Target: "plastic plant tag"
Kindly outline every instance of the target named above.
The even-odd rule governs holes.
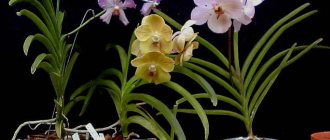
[[[78,133],[74,133],[72,136],[73,140],[80,140],[79,135]]]
[[[105,140],[104,134],[103,133],[99,133],[99,140]]]
[[[85,126],[88,131],[91,135],[94,140],[100,140],[100,138],[97,132],[94,127],[93,127],[91,123],[89,123]]]

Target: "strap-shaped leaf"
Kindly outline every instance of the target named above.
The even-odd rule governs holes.
[[[289,20],[303,10],[311,4],[307,3],[306,3],[296,9],[275,23],[262,37],[253,48],[248,55],[248,56],[245,60],[244,64],[242,68],[242,77],[245,77],[247,71],[250,66],[250,65],[254,58],[257,54],[257,53],[268,39],[279,27],[287,21]]]
[[[47,54],[43,53],[41,54],[39,54],[35,59],[31,67],[31,74],[34,74],[40,63],[46,58]]]
[[[184,134],[184,132],[181,126],[178,121],[172,113],[170,109],[162,102],[156,98],[151,96],[147,94],[137,94],[133,93],[135,94],[127,94],[125,97],[124,102],[127,103],[135,100],[136,101],[141,101],[145,102],[149,105],[158,110],[164,117],[174,130],[179,140],[185,140],[186,138]]]
[[[84,102],[83,106],[79,115],[80,115],[80,116],[84,114],[89,104],[89,102],[92,96],[95,92],[96,87],[101,86],[112,89],[116,94],[120,94],[121,93],[120,89],[116,83],[110,80],[107,80],[97,79],[94,84],[96,84],[90,87],[92,88],[89,88],[89,90],[86,96],[86,98]]]
[[[59,33],[57,34],[61,34],[63,19],[64,21],[64,12],[62,12],[60,11],[57,15],[57,27],[59,31],[58,30]]]
[[[39,68],[43,69],[45,72],[50,73],[55,72],[55,70],[52,65],[47,62],[41,62],[38,67]]]
[[[66,66],[63,78],[63,85],[64,89],[66,87],[70,77],[73,67],[79,55],[79,53],[77,52],[75,52],[69,61],[68,65]]]
[[[18,17],[19,16],[23,15],[29,18],[39,29],[43,34],[45,34],[46,37],[51,40],[52,44],[56,44],[56,42],[53,35],[51,33],[48,29],[46,25],[43,22],[37,15],[30,11],[25,9],[24,9],[19,12],[17,12]]]
[[[246,122],[246,118],[240,114],[237,113],[230,110],[216,109],[213,110],[209,109],[205,109],[205,113],[208,115],[219,115],[230,116],[238,119],[245,123]],[[177,112],[181,113],[196,114],[196,111],[192,109],[177,109]]]
[[[243,100],[242,97],[236,89],[224,80],[218,76],[210,72],[205,69],[198,66],[194,64],[188,63],[184,63],[184,66],[188,68],[192,69],[205,76],[216,82],[218,84],[225,88],[227,90],[240,102],[244,101]]]
[[[67,115],[71,110],[73,106],[80,102],[85,100],[85,96],[78,96],[72,100],[70,100],[70,102],[66,104],[64,110],[64,114]]]
[[[310,16],[316,13],[318,11],[314,10],[310,12],[309,12],[298,17],[294,19],[288,23],[282,26],[270,39],[261,51],[253,63],[249,71],[248,70],[248,74],[244,81],[244,89],[246,89],[249,84],[250,84],[251,80],[254,75],[256,71],[256,70],[266,54],[273,44],[282,34],[285,31],[289,28]]]
[[[128,118],[127,119],[127,123],[134,123],[144,127],[145,128],[153,134],[158,138],[161,140],[169,140],[170,138],[170,136],[159,129],[159,127],[155,126],[156,125],[149,120],[143,117],[135,115],[136,116],[132,116]]]
[[[123,83],[123,74],[118,70],[114,68],[110,68],[106,70],[101,73],[98,77],[98,78],[103,79],[104,79],[109,76],[114,76],[120,80],[121,84]]]
[[[71,100],[72,100],[81,94],[85,91],[89,89],[90,87],[94,85],[94,81],[90,81],[80,86],[71,94],[70,99]]]
[[[147,111],[144,111],[142,107],[138,105],[134,104],[129,104],[127,107],[127,111],[130,112],[134,112],[138,114],[143,117],[152,124],[159,133],[167,137],[168,135],[168,134],[159,123],[155,120],[154,119]],[[173,132],[174,134],[174,131]]]
[[[198,101],[194,98],[190,92],[189,92],[184,88],[178,84],[174,82],[170,81],[162,84],[172,89],[178,93],[182,96],[187,99],[187,100],[190,104],[196,111],[203,125],[204,129],[205,136],[205,140],[208,139],[209,133],[209,123],[206,115],[202,107]]]
[[[217,99],[218,100],[228,104],[234,107],[241,112],[242,112],[243,115],[244,111],[244,110],[241,104],[240,104],[236,101],[228,97],[221,95],[216,95]],[[196,99],[197,99],[209,98],[209,95],[205,93],[201,93],[199,94],[195,94],[192,96]],[[187,101],[185,98],[182,98],[176,101],[176,105],[178,106],[183,103]]]
[[[229,80],[230,80],[230,75],[228,71],[226,70],[225,70],[217,65],[208,61],[201,59],[192,57],[189,62],[190,62],[203,66],[205,68],[207,68],[214,71],[215,72],[216,72],[224,77]]]
[[[112,44],[108,44],[106,48],[109,49],[114,48],[116,49],[118,53],[120,58],[122,71],[126,71],[126,63],[128,62],[127,60],[127,56],[126,52],[120,45]]]
[[[36,40],[42,43],[46,48],[48,52],[56,56],[57,56],[57,55],[52,44],[51,44],[50,40],[43,35],[41,34],[36,34],[34,35],[29,35],[25,40],[23,46],[23,51],[26,56],[28,55],[28,52],[30,48],[31,44],[34,40]]]
[[[60,88],[60,84],[61,85],[59,81],[60,81],[60,77],[61,78],[59,74],[55,72],[51,72],[53,73],[49,73],[52,84],[54,88],[54,90],[56,94],[57,97],[61,97],[62,92]]]
[[[55,28],[55,30],[59,36],[61,34],[60,31],[61,31],[57,23],[57,18],[56,18],[54,9],[52,0],[42,0],[43,2],[43,4],[49,15]]]
[[[213,105],[213,106],[217,106],[218,101],[216,97],[216,94],[212,86],[202,77],[196,73],[195,73],[188,69],[183,67],[178,66],[176,67],[175,68],[174,72],[176,72],[180,73],[189,77],[200,85],[206,92],[209,96],[209,98],[210,98]]]
[[[292,45],[292,46],[277,68],[271,72],[261,84],[258,89],[254,95],[252,95],[253,97],[250,103],[249,104],[249,112],[250,114],[254,114],[256,113],[251,111],[254,110],[256,109],[256,105],[255,107],[257,101],[260,97],[265,88],[270,88],[269,85],[273,85],[269,83],[273,83],[279,74],[285,64],[291,55],[293,51],[297,44],[296,43]],[[266,94],[265,92],[264,94]]]

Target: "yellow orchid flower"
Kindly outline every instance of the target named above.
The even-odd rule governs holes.
[[[159,84],[165,82],[170,81],[171,76],[170,76],[169,72],[173,71],[174,67],[174,60],[166,56],[162,53],[158,52],[149,52],[140,57],[138,57],[131,61],[131,64],[135,67],[137,67],[135,74],[136,75],[141,78],[149,82],[149,83],[154,82],[152,83]]]
[[[142,55],[147,53],[150,52],[160,52],[166,54],[170,54],[172,50],[171,39],[171,38],[173,31],[169,26],[165,24],[165,22],[163,18],[155,14],[151,14],[153,15],[145,16],[142,20],[141,26],[138,27],[134,32],[139,42],[139,49]]]

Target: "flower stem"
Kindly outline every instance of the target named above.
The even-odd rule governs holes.
[[[70,35],[75,33],[85,26],[90,22],[96,18],[102,15],[106,10],[104,10],[102,11],[96,15],[92,17],[87,20],[82,24],[78,27],[72,31],[63,35],[65,37],[69,36]]]

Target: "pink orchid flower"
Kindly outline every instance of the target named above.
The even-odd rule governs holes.
[[[141,11],[141,15],[142,13],[145,17],[146,16],[150,14],[152,9],[156,7],[158,5],[159,5],[161,0],[142,0],[145,1],[145,2],[142,7],[140,11]]]
[[[250,23],[255,14],[255,6],[259,5],[259,4],[264,1],[262,0],[241,0],[242,4],[243,4],[244,12],[243,16],[237,19],[235,19],[233,23],[234,27],[234,31],[237,32],[239,31],[242,24],[246,25]]]
[[[119,16],[119,18],[124,25],[127,25],[129,22],[125,14],[124,10],[127,8],[134,8],[136,7],[136,3],[135,5],[134,0],[126,0],[123,2],[120,0],[98,0],[98,3],[100,7],[106,10],[106,12],[99,18],[101,19],[108,24],[109,24],[111,19],[112,15]]]
[[[232,23],[231,19],[236,19],[243,16],[243,6],[240,0],[194,0],[194,1],[197,6],[192,10],[191,15],[191,19],[196,21],[196,25],[201,25],[207,23],[210,30],[216,33],[224,33],[231,27]]]

